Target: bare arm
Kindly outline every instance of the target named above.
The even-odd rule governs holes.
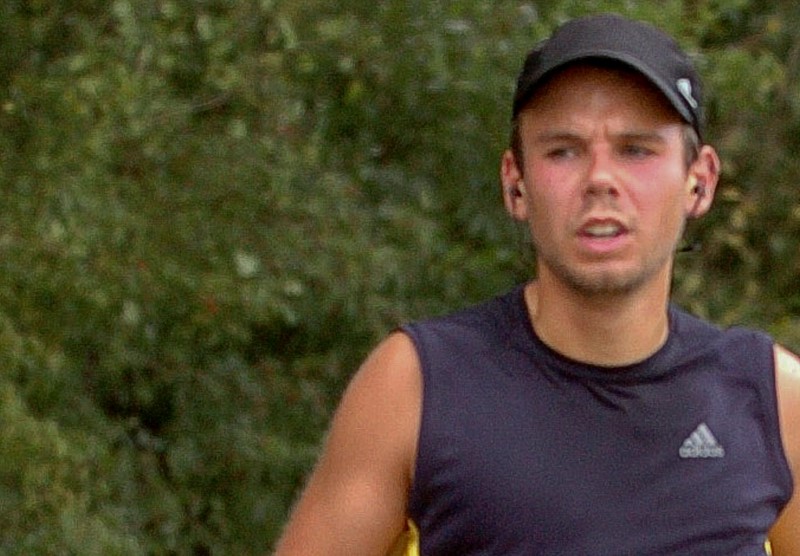
[[[776,377],[782,437],[795,482],[795,489],[792,500],[784,510],[769,535],[775,556],[800,556],[800,360],[788,351],[776,345],[775,351]]]
[[[407,497],[414,465],[421,404],[421,379],[418,360],[412,343],[406,335],[398,332],[388,337],[366,360],[348,387],[334,417],[322,455],[276,549],[276,556],[310,555],[385,555],[405,526]]]

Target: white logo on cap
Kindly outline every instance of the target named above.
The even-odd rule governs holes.
[[[689,79],[685,78],[677,79],[676,86],[680,92],[691,106],[696,109],[698,106],[698,101],[693,97],[692,85]]]

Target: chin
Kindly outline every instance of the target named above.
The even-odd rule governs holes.
[[[554,269],[555,273],[559,280],[573,290],[583,295],[626,295],[641,289],[654,280],[658,273],[651,270],[635,269],[571,269],[562,267],[561,269]]]

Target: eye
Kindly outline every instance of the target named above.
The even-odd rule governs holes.
[[[576,157],[578,154],[578,150],[576,147],[566,146],[558,146],[547,150],[546,153],[547,158],[558,160],[570,159]]]
[[[640,144],[631,143],[633,144],[624,144],[620,150],[620,151],[623,156],[631,158],[644,158],[653,154],[654,154],[654,150],[650,148]]]

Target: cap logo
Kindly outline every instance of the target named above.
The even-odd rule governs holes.
[[[677,88],[682,95],[691,106],[694,110],[698,108],[698,103],[693,94],[692,85],[690,80],[686,78],[679,78],[676,83]]]

